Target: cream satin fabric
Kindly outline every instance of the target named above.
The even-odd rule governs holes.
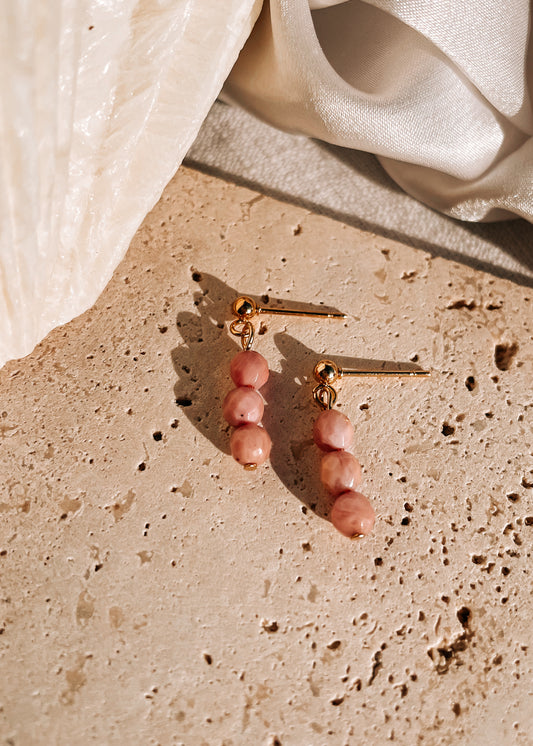
[[[386,170],[405,190],[436,209],[463,220],[491,220],[521,216],[533,222],[533,53],[530,29],[532,15],[528,0],[490,0],[458,2],[451,0],[369,0],[310,0],[287,0],[271,0],[266,5],[224,88],[225,99],[238,103],[272,125],[288,131],[302,133],[335,144],[377,154]]]

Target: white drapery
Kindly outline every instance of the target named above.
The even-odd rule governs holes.
[[[405,190],[436,209],[462,220],[491,220],[521,216],[533,222],[533,115],[532,111],[533,53],[531,38],[531,10],[528,0],[455,3],[451,0],[369,0],[311,0],[282,0],[271,0],[267,3],[225,86],[224,95],[273,125],[340,145],[377,154],[386,170]]]

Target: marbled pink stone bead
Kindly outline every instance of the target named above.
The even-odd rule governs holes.
[[[340,450],[349,448],[353,441],[354,429],[349,419],[341,412],[337,410],[330,409],[322,411],[316,420],[313,427],[313,435],[315,443],[320,449],[325,451]]]
[[[261,421],[264,411],[264,404],[262,399],[255,389],[247,387],[239,387],[229,392],[225,398],[223,405],[223,416],[230,425],[237,427],[248,423],[257,424]]]
[[[369,501],[363,494],[351,490],[342,493],[336,499],[331,510],[330,517],[333,525],[339,532],[348,537],[353,538],[362,535],[367,535],[371,533],[375,520],[375,513],[373,508]]]
[[[266,382],[269,376],[269,370],[267,361],[262,355],[252,350],[239,352],[232,360],[230,366],[230,371],[231,377],[236,386],[240,387],[245,386],[257,389],[261,388]]]
[[[352,454],[345,451],[340,450],[327,453],[322,457],[320,472],[320,478],[326,489],[334,495],[338,495],[343,492],[354,489],[359,485],[361,478],[361,467],[358,461]]]
[[[231,454],[236,461],[244,466],[251,465],[259,465],[265,462],[269,458],[271,447],[271,440],[267,432],[261,427],[255,424],[245,424],[235,429],[232,434],[230,440]]]

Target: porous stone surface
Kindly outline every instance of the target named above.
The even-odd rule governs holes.
[[[186,746],[416,744],[531,744],[532,723],[531,543],[533,538],[532,381],[532,291],[189,170],[181,169],[137,234],[128,253],[94,308],[51,334],[25,359],[8,363],[0,372],[0,650],[0,735],[5,745],[182,744]],[[344,367],[399,362],[431,369],[430,379],[343,379],[338,385],[337,407],[355,423],[354,455],[364,464],[362,490],[376,509],[376,524],[370,537],[352,542],[335,531],[328,519],[329,499],[319,480],[320,452],[313,442],[312,366],[323,356]],[[232,386],[228,367],[240,344],[227,332],[232,300],[244,293],[265,305],[284,302],[334,306],[349,315],[343,321],[260,316],[253,347],[267,358],[272,374],[261,392],[267,402],[263,423],[274,441],[270,462],[249,473],[229,457],[230,428],[222,417],[222,401]]]

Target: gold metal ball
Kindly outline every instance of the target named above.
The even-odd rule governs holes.
[[[257,305],[250,297],[243,296],[236,299],[233,304],[232,307],[233,314],[237,316],[241,319],[247,319],[251,318],[256,314],[257,310]]]
[[[338,366],[333,362],[329,360],[321,360],[315,365],[314,372],[314,376],[317,381],[322,383],[331,384],[340,378],[340,374]]]

